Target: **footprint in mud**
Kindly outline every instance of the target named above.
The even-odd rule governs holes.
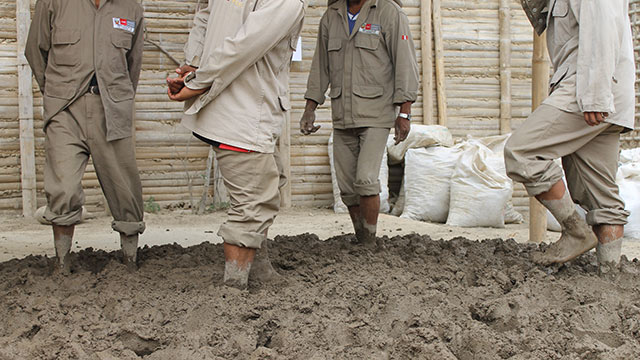
[[[119,334],[117,339],[122,342],[125,348],[133,351],[136,355],[141,356],[146,356],[151,354],[157,350],[160,346],[159,340],[153,339],[146,339],[137,334],[133,332],[128,331],[124,331]]]

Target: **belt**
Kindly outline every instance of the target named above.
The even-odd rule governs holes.
[[[100,93],[100,91],[99,86],[95,85],[89,86],[87,93],[89,93],[95,95],[99,95]]]

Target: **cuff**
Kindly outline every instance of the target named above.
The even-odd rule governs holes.
[[[146,227],[144,222],[136,222],[116,221],[112,221],[112,228],[113,230],[126,235],[126,236],[130,236],[143,233]]]
[[[397,91],[394,93],[393,102],[395,104],[401,104],[407,102],[415,103],[415,102],[417,98],[417,91],[415,92],[405,91],[401,92]]]
[[[223,239],[225,243],[241,247],[252,248],[257,249],[261,248],[262,242],[266,239],[266,235],[263,233],[259,233],[248,231],[243,230],[235,228],[225,223],[221,225],[218,234]]]
[[[304,100],[311,100],[315,102],[320,106],[320,105],[324,104],[325,100],[325,95],[317,91],[312,91],[308,90],[305,94],[304,98],[306,99]]]

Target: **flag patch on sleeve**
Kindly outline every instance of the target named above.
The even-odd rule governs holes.
[[[401,38],[403,40],[408,40],[408,36],[406,35],[402,35]]]
[[[113,28],[115,28],[123,30],[132,33],[136,32],[135,31],[135,21],[128,20],[123,18],[113,18]]]

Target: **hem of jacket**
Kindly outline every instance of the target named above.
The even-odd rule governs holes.
[[[223,144],[232,146],[251,151],[262,153],[274,153],[275,149],[275,143],[260,145],[253,143],[248,143],[234,139],[225,137],[197,126],[194,121],[187,117],[183,117],[180,124],[189,130],[209,139]]]

